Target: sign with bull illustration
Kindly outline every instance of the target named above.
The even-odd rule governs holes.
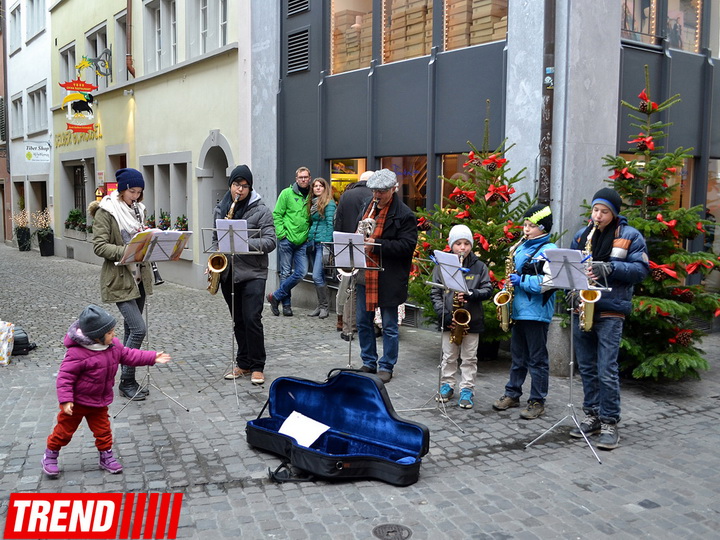
[[[75,66],[78,75],[76,79],[58,84],[68,92],[63,100],[62,107],[66,108],[67,130],[76,133],[88,133],[94,131],[94,116],[93,105],[94,99],[91,92],[99,88],[81,79],[83,70],[87,68],[93,68],[98,76],[109,76],[111,72],[110,62],[111,54],[107,48],[99,58],[91,58],[83,57],[81,62]]]

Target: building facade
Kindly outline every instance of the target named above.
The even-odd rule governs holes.
[[[7,50],[4,59],[7,64],[7,97],[6,101],[8,126],[7,154],[11,167],[4,194],[11,215],[24,209],[31,215],[45,209],[53,211],[52,184],[52,135],[51,116],[48,104],[48,90],[50,83],[50,50],[49,15],[44,0],[21,0],[13,2],[5,2],[5,27]],[[7,241],[12,240],[12,229],[6,226],[3,238]]]
[[[63,224],[73,214],[82,214],[80,226],[56,228],[57,254],[99,264],[92,250],[91,219],[85,214],[89,202],[114,189],[115,171],[126,166],[139,169],[146,180],[144,200],[150,220],[174,228],[186,227],[194,233],[179,262],[159,265],[164,278],[193,287],[203,287],[214,205],[227,189],[227,176],[237,164],[246,163],[255,171],[255,189],[272,202],[275,198],[275,162],[274,96],[265,86],[276,83],[272,76],[278,53],[266,28],[278,28],[278,14],[261,2],[232,2],[228,0],[114,0],[89,3],[74,0],[60,0],[50,7],[52,34],[52,90],[55,214],[56,223]]]
[[[716,67],[720,53],[720,3],[716,0],[600,0],[596,2],[485,0],[296,0],[283,2],[281,80],[278,106],[280,133],[278,187],[288,184],[298,164],[307,165],[316,176],[331,176],[336,193],[365,170],[388,166],[399,174],[402,198],[412,208],[440,205],[452,186],[442,180],[462,171],[463,153],[469,151],[468,141],[482,147],[486,119],[489,123],[489,149],[494,149],[506,142],[513,172],[525,168],[525,178],[515,187],[552,204],[557,231],[574,231],[581,224],[581,201],[592,196],[609,174],[602,166],[602,156],[630,151],[629,136],[636,132],[619,100],[636,103],[645,83],[645,65],[649,67],[652,100],[659,102],[679,92],[683,101],[663,114],[663,121],[672,122],[665,148],[690,147],[692,156],[670,181],[678,183],[677,206],[706,205],[709,216],[720,212],[720,73]]]

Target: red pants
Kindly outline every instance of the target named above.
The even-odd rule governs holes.
[[[112,445],[112,433],[108,411],[108,407],[93,407],[85,406],[75,403],[73,409],[73,413],[71,416],[64,413],[61,409],[57,417],[57,423],[53,431],[47,440],[47,448],[54,451],[58,451],[69,443],[84,417],[95,438],[95,445],[99,451],[106,451],[111,449]]]

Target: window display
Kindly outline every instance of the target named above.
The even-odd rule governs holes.
[[[331,73],[335,74],[365,67],[369,67],[372,56],[372,0],[333,0],[331,7]]]
[[[421,156],[411,156],[389,157],[381,158],[381,164],[380,168],[385,168],[394,172],[397,176],[399,187],[399,194],[402,200],[408,207],[414,211],[419,207],[426,208],[427,170],[427,157],[423,155]]]
[[[451,50],[473,45],[506,39],[507,29],[508,0],[445,0],[445,50]]]

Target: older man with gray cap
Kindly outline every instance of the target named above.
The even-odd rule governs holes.
[[[388,169],[382,169],[374,173],[367,182],[367,187],[372,190],[373,198],[358,217],[358,221],[370,217],[375,220],[375,228],[367,240],[371,244],[365,247],[370,267],[382,265],[382,271],[370,270],[361,272],[357,287],[357,326],[364,372],[376,373],[385,384],[391,380],[399,351],[398,306],[406,301],[411,263],[417,240],[417,220],[412,210],[400,200],[396,193],[398,185],[396,174]],[[380,308],[383,332],[383,356],[378,359],[377,347],[374,329],[374,312],[376,307]]]

